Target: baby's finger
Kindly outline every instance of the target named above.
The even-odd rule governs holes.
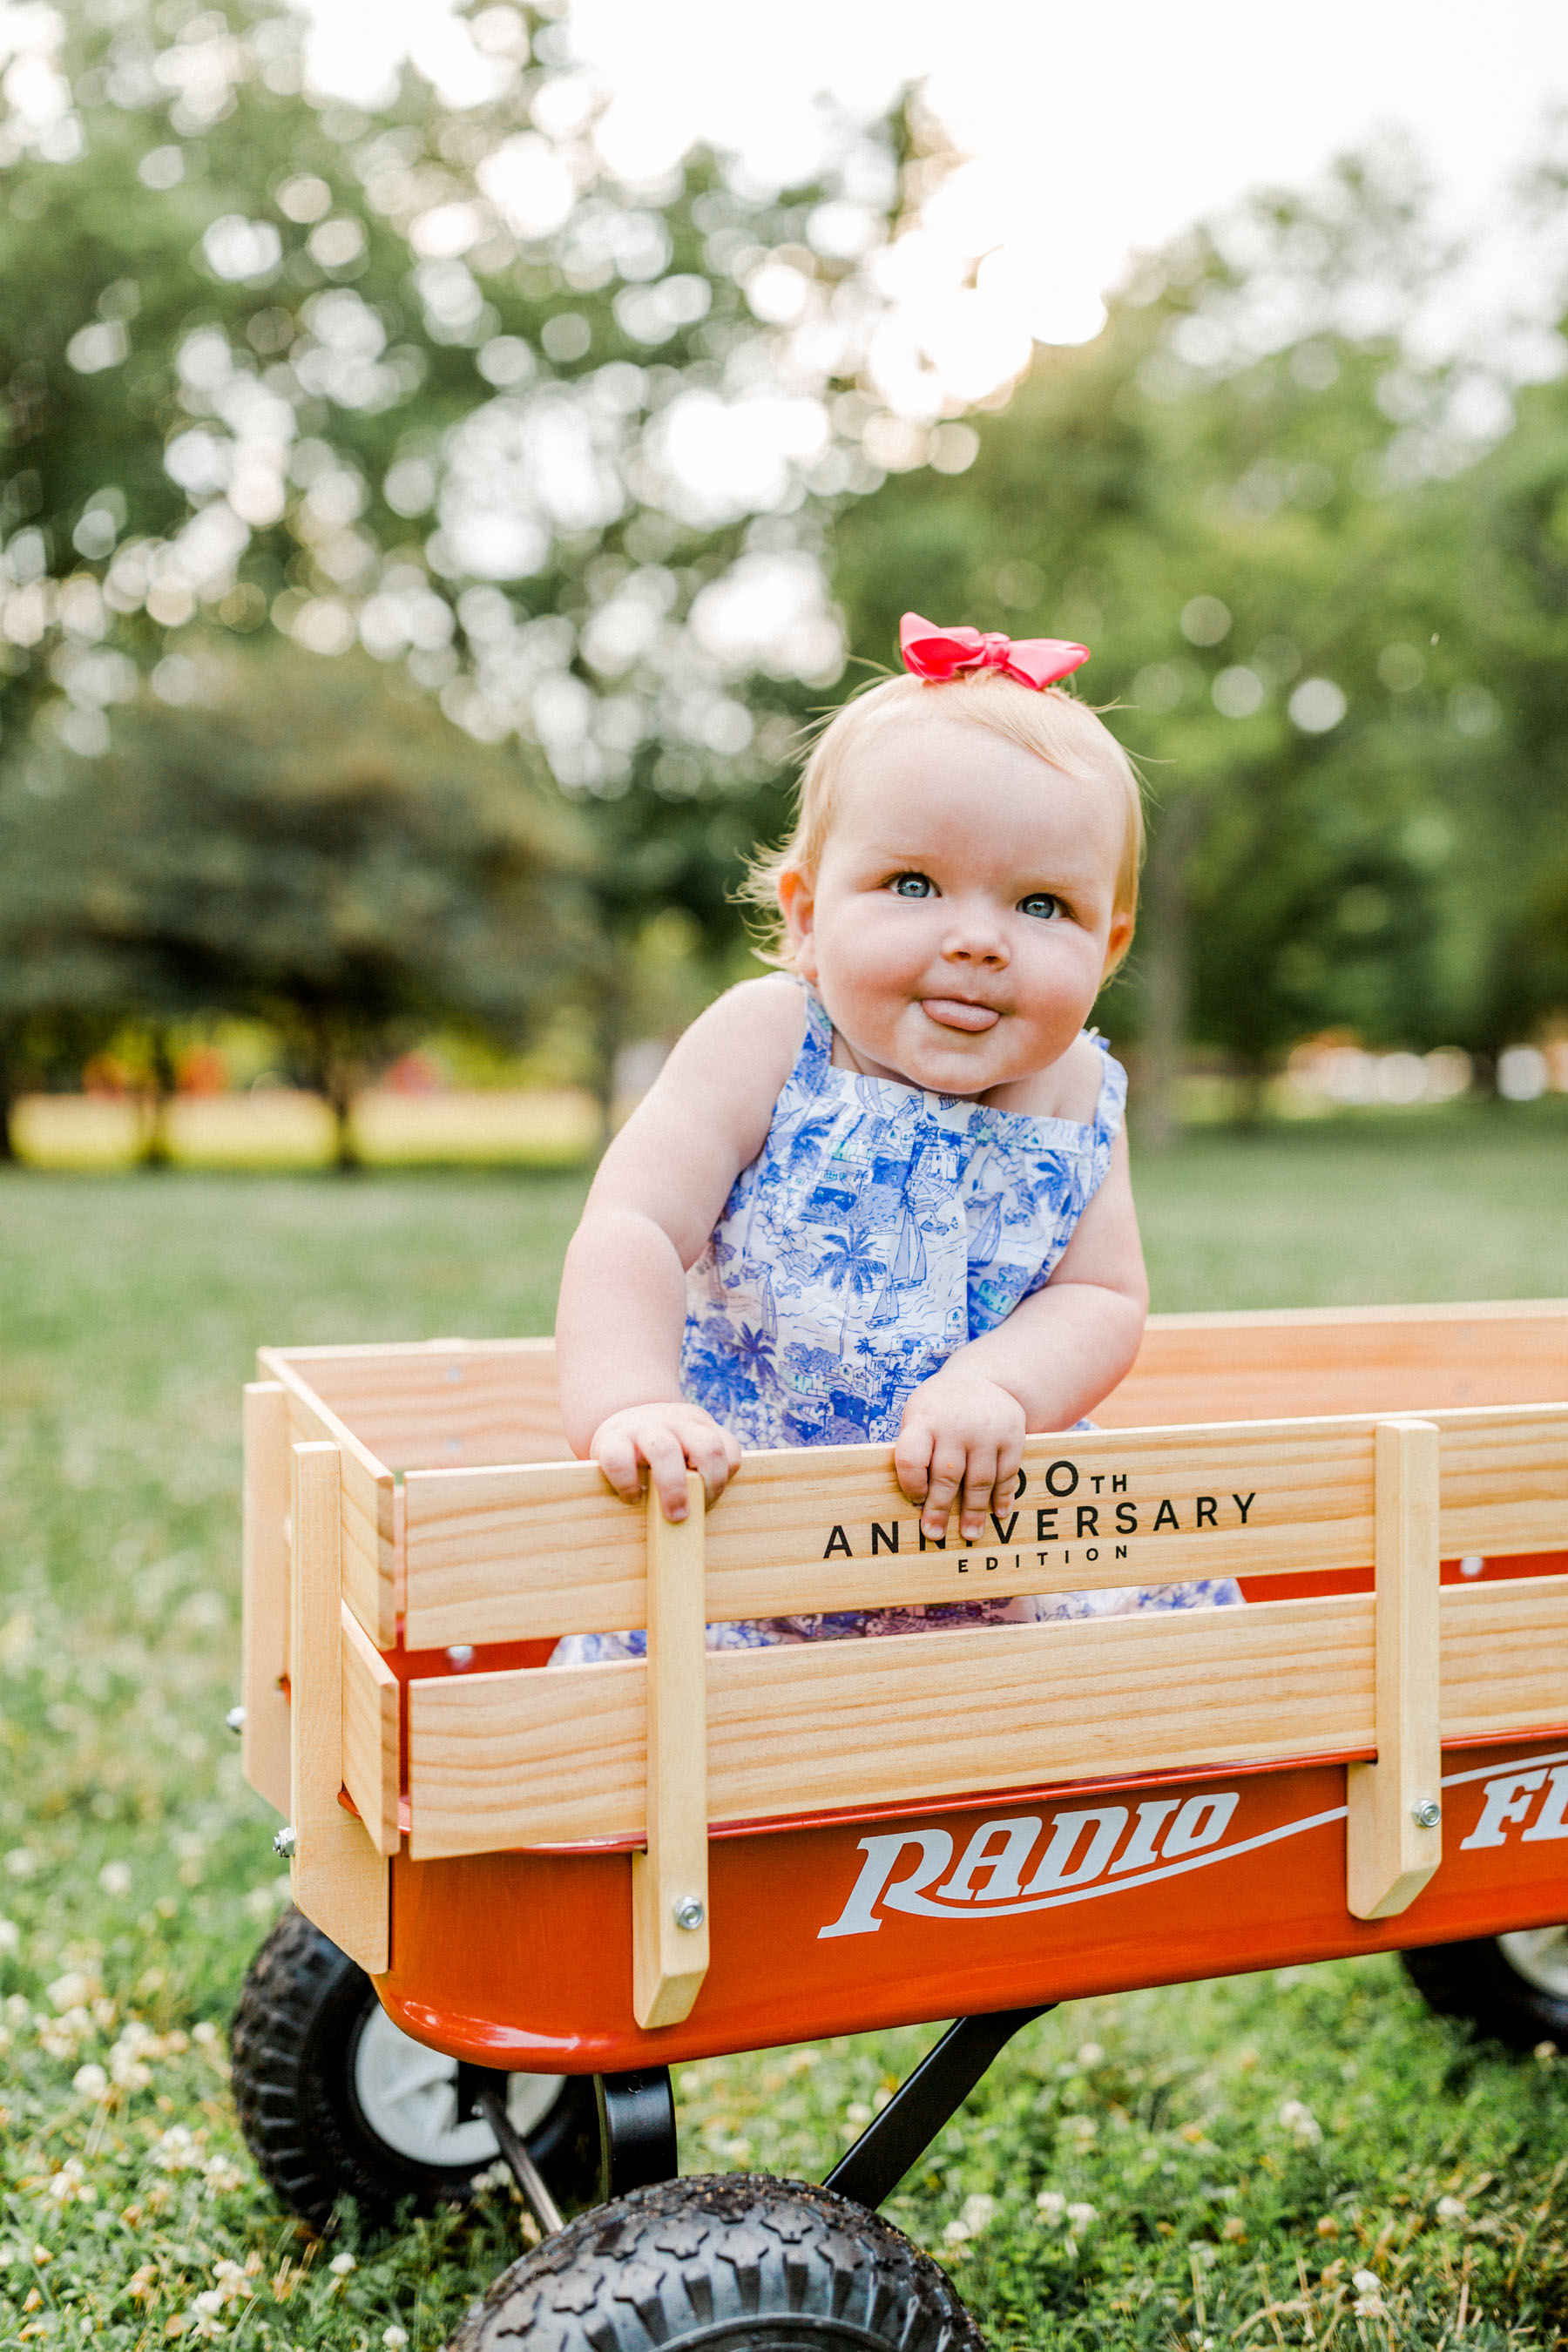
[[[679,1438],[668,1428],[643,1432],[640,1447],[647,1464],[651,1484],[658,1496],[665,1517],[672,1524],[683,1522],[688,1516],[687,1454]]]
[[[906,1423],[900,1430],[895,1449],[894,1461],[895,1473],[901,1491],[908,1500],[918,1506],[926,1498],[930,1479],[930,1466],[933,1442],[931,1431],[918,1423]]]
[[[698,1429],[686,1439],[686,1456],[690,1467],[702,1478],[706,1500],[710,1506],[723,1491],[739,1463],[740,1449],[731,1433],[716,1426]]]
[[[604,1475],[614,1490],[623,1499],[632,1503],[639,1499],[642,1486],[642,1465],[633,1440],[628,1433],[616,1433],[596,1445],[595,1456]]]
[[[998,1514],[1009,1508],[1016,1497],[1017,1477],[1022,1459],[1022,1444],[1008,1443],[999,1448],[994,1485],[989,1508]]]
[[[961,1512],[961,1531],[965,1541],[978,1540],[984,1530],[985,1515],[996,1485],[997,1463],[995,1446],[988,1442],[977,1442],[972,1446],[963,1476],[963,1493]]]
[[[939,1453],[933,1455],[928,1496],[921,1515],[921,1528],[928,1538],[939,1539],[945,1536],[951,1509],[963,1476],[964,1458],[959,1452]]]

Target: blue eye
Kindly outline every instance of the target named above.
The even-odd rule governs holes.
[[[891,881],[890,887],[894,894],[909,899],[925,899],[935,895],[934,886],[927,877],[921,874],[910,872],[900,875]]]
[[[1019,912],[1044,920],[1050,920],[1059,916],[1062,910],[1060,901],[1054,895],[1044,893],[1033,893],[1019,901]]]

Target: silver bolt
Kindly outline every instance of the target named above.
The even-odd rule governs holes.
[[[446,1655],[449,1666],[456,1672],[464,1672],[472,1665],[475,1654],[473,1644],[458,1643],[447,1647]]]
[[[272,1843],[274,1852],[282,1858],[291,1859],[296,1852],[296,1833],[292,1825],[286,1825],[275,1833]]]
[[[1436,1799],[1418,1800],[1412,1807],[1413,1819],[1418,1827],[1427,1830],[1436,1829],[1441,1822],[1441,1805]]]
[[[237,1705],[226,1712],[225,1719],[226,1728],[234,1735],[238,1736],[243,1731],[247,1718],[247,1708],[242,1705]]]
[[[679,1901],[674,1906],[673,1916],[678,1927],[687,1931],[695,1931],[701,1927],[705,1917],[704,1904],[696,1896],[688,1896]]]

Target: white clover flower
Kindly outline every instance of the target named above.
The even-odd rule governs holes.
[[[0,1916],[0,1958],[16,1955],[20,1950],[21,1932],[17,1924],[7,1916]]]
[[[1077,2063],[1082,2069],[1090,2070],[1103,2063],[1105,2053],[1103,2047],[1096,2042],[1089,2042],[1080,2046],[1077,2053]]]
[[[1379,2295],[1363,2295],[1357,2298],[1352,2307],[1353,2316],[1363,2318],[1380,2318],[1387,2316],[1385,2307]]]
[[[351,2252],[343,2251],[333,2256],[328,2265],[331,2274],[341,2277],[347,2276],[358,2267],[356,2258]]]
[[[1279,2124],[1292,2134],[1300,2147],[1319,2145],[1323,2137],[1321,2127],[1309,2108],[1299,2099],[1288,2099],[1279,2108],[1278,2117]]]
[[[943,2242],[951,2247],[963,2246],[970,2240],[972,2233],[968,2225],[962,2219],[955,2219],[945,2225],[943,2231]]]
[[[1436,2215],[1440,2221],[1461,2221],[1468,2218],[1468,2207],[1462,2200],[1447,2194],[1438,2200],[1436,2208]]]
[[[223,2194],[234,2193],[243,2186],[244,2175],[240,2168],[228,2157],[219,2154],[209,2158],[204,2168],[204,2180],[215,2193]]]
[[[203,2161],[202,2152],[188,2126],[176,2124],[164,2131],[154,2147],[153,2160],[161,2171],[171,2173],[200,2168]]]
[[[208,2050],[221,2042],[220,2028],[210,2020],[201,2020],[192,2030],[190,2039],[196,2046]]]
[[[1096,2223],[1100,2217],[1097,2210],[1092,2204],[1085,2202],[1068,2203],[1065,2210],[1065,2217],[1069,2227],[1076,2232],[1087,2231]]]
[[[1036,2199],[1036,2208],[1042,2220],[1053,2226],[1061,2221],[1066,2211],[1067,2200],[1061,2193],[1049,2189],[1039,2191]]]
[[[1084,2149],[1098,2137],[1099,2125],[1093,2117],[1079,2114],[1071,2114],[1063,2117],[1059,2126],[1060,2136],[1065,2139]]]
[[[995,2215],[996,2202],[994,2196],[983,2192],[976,2192],[966,2198],[961,2210],[961,2217],[972,2235],[977,2235],[989,2227]]]
[[[112,1896],[122,1896],[130,1893],[132,1883],[132,1874],[129,1864],[121,1859],[106,1863],[99,1874],[99,1884],[103,1892]]]
[[[1376,2273],[1363,2268],[1352,2273],[1352,2284],[1361,2295],[1380,2295],[1382,2284]]]
[[[97,2063],[89,2063],[78,2068],[72,2079],[72,2088],[80,2095],[100,2100],[110,2087],[110,2078],[104,2068]]]
[[[81,1971],[65,1972],[47,1988],[47,1994],[58,2011],[63,2012],[79,2008],[93,1997],[100,1989],[97,1981]]]
[[[384,2330],[382,2341],[388,2352],[402,2352],[408,2341],[407,2330],[394,2323]]]

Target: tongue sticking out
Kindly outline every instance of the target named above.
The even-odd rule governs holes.
[[[921,1001],[923,1010],[938,1025],[963,1032],[977,1034],[990,1029],[998,1022],[1001,1014],[994,1009],[957,1000],[933,998]]]

